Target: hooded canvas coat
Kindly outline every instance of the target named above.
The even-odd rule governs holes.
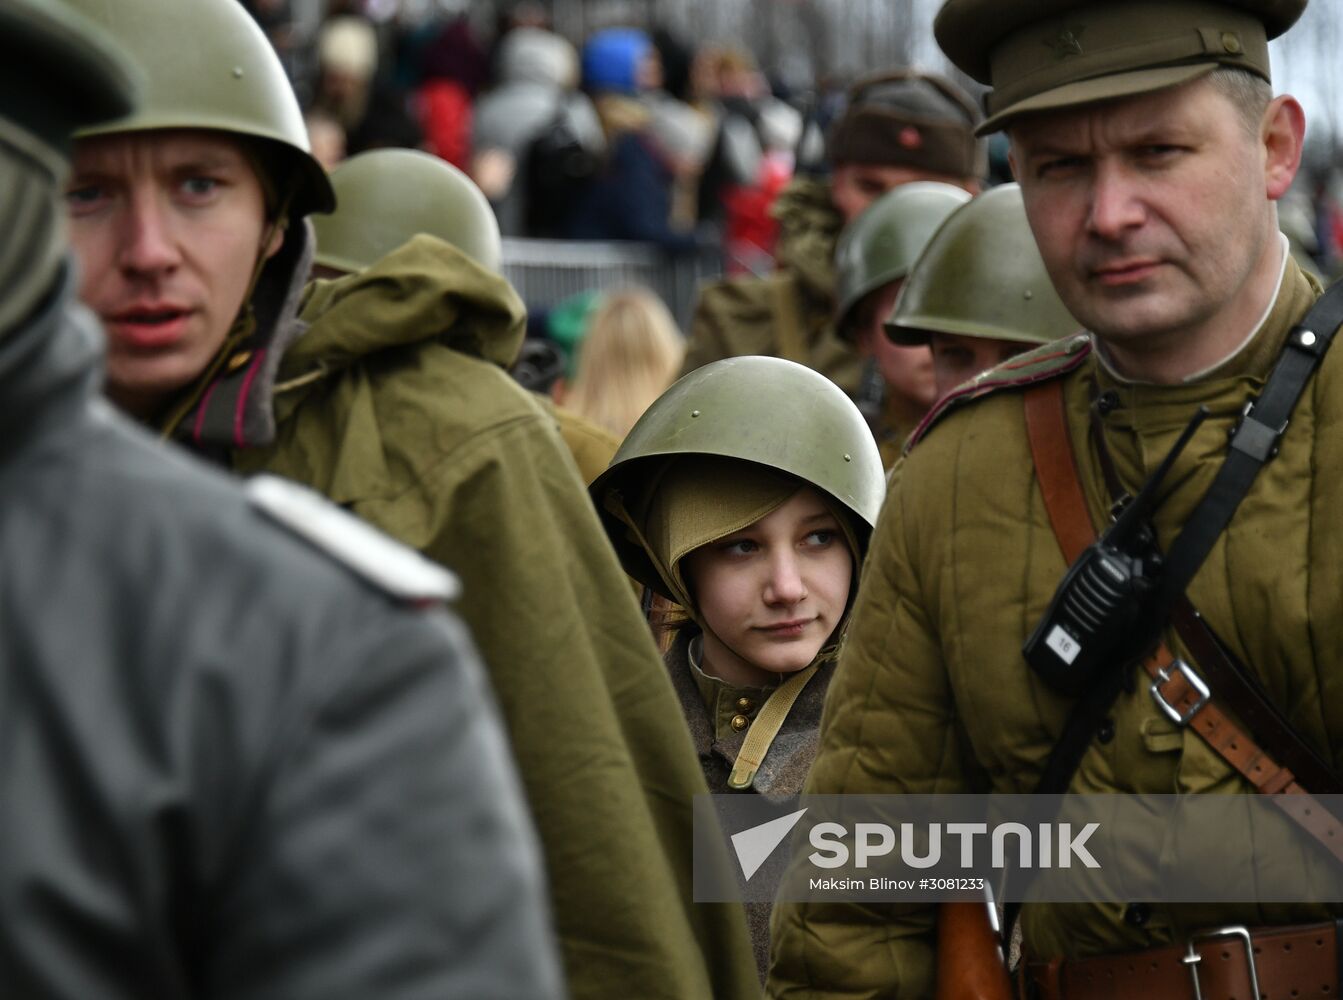
[[[440,241],[419,236],[363,273],[308,287],[301,310],[308,328],[284,355],[275,389],[276,439],[270,446],[234,452],[233,465],[241,472],[269,471],[302,482],[457,573],[464,587],[459,609],[490,671],[547,863],[556,925],[572,997],[704,998],[759,995],[741,909],[691,902],[691,798],[706,789],[666,676],[634,599],[551,418],[504,372],[523,336],[523,306],[507,283]]]
[[[872,544],[846,646],[827,700],[820,751],[806,787],[812,793],[1030,792],[1072,705],[1032,673],[1019,652],[1067,569],[1043,504],[1026,437],[1021,393],[1000,390],[948,412],[896,471]],[[1336,495],[1343,480],[1343,353],[1336,344],[1298,403],[1280,452],[1263,470],[1187,592],[1214,631],[1251,670],[1300,734],[1337,769],[1343,762],[1343,528]],[[1212,411],[1164,483],[1154,521],[1162,548],[1167,549],[1216,474],[1245,401],[1261,387],[1291,327],[1301,319],[1320,290],[1289,260],[1274,307],[1251,342],[1208,374],[1176,387],[1133,383],[1111,374],[1094,351],[1062,378],[1072,442],[1094,526],[1106,523],[1110,499],[1087,423],[1092,394],[1111,390],[1119,403],[1104,419],[1105,440],[1125,489],[1134,494],[1171,447],[1200,402]],[[775,908],[770,997],[924,997],[932,995],[934,959],[932,906],[786,904]],[[1112,706],[1113,739],[1090,745],[1069,787],[1074,792],[1247,794],[1253,790],[1191,729],[1178,729],[1159,710],[1143,682]],[[1151,905],[1139,921],[1120,904],[1024,906],[1021,919],[1026,953],[1040,959],[1112,953],[1181,941],[1190,931],[1211,926],[1307,923],[1328,918],[1324,908],[1301,905]],[[1299,853],[1279,863],[1322,873],[1329,857],[1302,833]],[[1159,865],[1163,843],[1132,843]],[[1165,630],[1172,651],[1194,662],[1170,628]]]
[[[858,391],[862,363],[854,347],[838,336],[834,329],[834,291],[833,254],[843,221],[831,203],[828,185],[813,180],[797,180],[781,195],[773,210],[781,225],[777,255],[778,272],[766,277],[742,276],[704,286],[692,318],[682,375],[721,358],[751,355],[784,357],[821,372],[852,396]]]

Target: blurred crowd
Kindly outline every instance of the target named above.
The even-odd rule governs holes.
[[[243,0],[281,54],[302,100],[315,154],[328,168],[359,151],[388,146],[421,148],[466,171],[489,197],[504,236],[641,241],[682,253],[698,246],[721,249],[726,272],[769,272],[779,226],[770,209],[796,171],[821,170],[824,128],[842,106],[844,89],[819,81],[816,89],[801,96],[768,75],[745,46],[677,37],[667,29],[605,28],[576,41],[554,33],[547,5],[527,1],[504,6],[486,31],[469,11],[447,12],[442,5],[382,0],[329,0],[319,28],[301,38],[293,31],[294,0]],[[1343,271],[1343,162],[1328,153],[1309,162],[1283,212],[1282,228],[1322,273]],[[1005,147],[991,149],[994,179],[1007,180]]]
[[[631,241],[695,263],[695,275],[765,275],[796,268],[796,251],[783,243],[817,230],[808,193],[811,180],[825,180],[833,166],[825,138],[851,97],[839,80],[822,80],[802,94],[769,75],[746,46],[679,37],[666,28],[605,27],[574,41],[555,32],[549,6],[527,0],[499,6],[491,19],[458,5],[391,0],[324,0],[321,17],[308,31],[296,31],[298,0],[242,0],[278,51],[299,96],[314,155],[328,169],[361,152],[386,147],[420,148],[465,172],[488,198],[502,236],[579,241]],[[594,286],[560,302],[536,302],[519,282],[529,313],[529,338],[515,373],[525,385],[569,402],[565,405],[591,418],[595,391],[577,372],[579,355],[604,300]],[[1308,159],[1294,188],[1280,204],[1280,223],[1299,263],[1325,278],[1343,273],[1343,156],[1327,152]],[[666,387],[682,367],[670,360],[670,341],[642,338],[637,350],[660,361],[613,366],[609,349],[592,367],[612,370],[620,401],[600,404],[617,411],[647,394],[639,385]],[[675,301],[666,289],[637,287],[610,303],[606,316],[661,310],[640,320],[639,331],[685,324],[691,300]],[[999,135],[988,143],[988,186],[1011,180],[1005,141]],[[638,414],[597,413],[596,420],[620,437]],[[668,375],[649,382],[650,363]]]
[[[710,43],[691,45],[665,31],[612,28],[596,31],[577,46],[551,30],[546,10],[537,4],[517,4],[498,18],[492,37],[483,37],[470,13],[387,14],[372,2],[335,2],[311,39],[295,40],[285,0],[251,0],[246,4],[281,53],[302,98],[315,153],[327,167],[367,149],[390,146],[423,148],[470,174],[495,207],[503,236],[642,241],[676,252],[721,245],[730,269],[768,270],[777,227],[768,210],[793,173],[805,115],[784,93],[776,93],[749,50]]]

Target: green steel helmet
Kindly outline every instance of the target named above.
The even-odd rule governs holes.
[[[501,264],[500,229],[485,195],[463,172],[437,157],[410,149],[380,149],[361,153],[337,165],[330,177],[340,206],[331,216],[313,218],[316,237],[315,263],[345,272],[360,272],[418,234],[426,233],[454,246],[488,270],[499,274]]]
[[[907,345],[927,344],[930,331],[1028,343],[1047,343],[1076,332],[1080,326],[1063,304],[1050,281],[1027,220],[1020,187],[1015,182],[992,189],[952,214],[934,235],[908,277],[885,331],[894,342]]]
[[[860,549],[865,550],[885,494],[886,483],[881,458],[869,427],[851,400],[833,382],[811,369],[784,359],[743,355],[710,363],[684,376],[655,401],[630,431],[606,471],[594,481],[589,490],[627,574],[664,595],[669,592],[648,554],[631,529],[631,519],[648,506],[648,488],[671,457],[687,455],[719,456],[751,462],[792,475],[826,494],[853,515],[850,519]]]
[[[936,229],[950,214],[972,197],[962,188],[938,182],[912,182],[897,187],[881,196],[841,232],[835,251],[836,290],[838,330],[847,337],[854,308],[864,296],[883,285],[904,278]]]
[[[294,91],[271,44],[237,0],[64,0],[103,29],[139,66],[148,82],[137,112],[79,132],[78,137],[164,129],[211,129],[264,140],[275,154],[275,189],[288,197],[291,217],[332,210],[335,198],[323,168],[311,155],[305,125]]]

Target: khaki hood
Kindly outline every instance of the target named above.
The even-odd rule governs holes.
[[[331,281],[319,280],[307,286],[300,313],[309,328],[287,352],[279,374],[282,380],[302,378],[318,371],[339,369],[357,360],[391,349],[432,341],[507,369],[516,358],[525,335],[525,306],[505,278],[488,271],[454,247],[433,237],[420,234],[362,272]]]

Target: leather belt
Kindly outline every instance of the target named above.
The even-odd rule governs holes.
[[[1078,960],[1026,961],[1018,972],[1018,994],[1025,1000],[1228,1000],[1248,1000],[1256,996],[1271,1000],[1305,1000],[1325,997],[1338,1000],[1340,981],[1340,954],[1337,922],[1310,925],[1264,928],[1224,927],[1192,934],[1185,944]]]

